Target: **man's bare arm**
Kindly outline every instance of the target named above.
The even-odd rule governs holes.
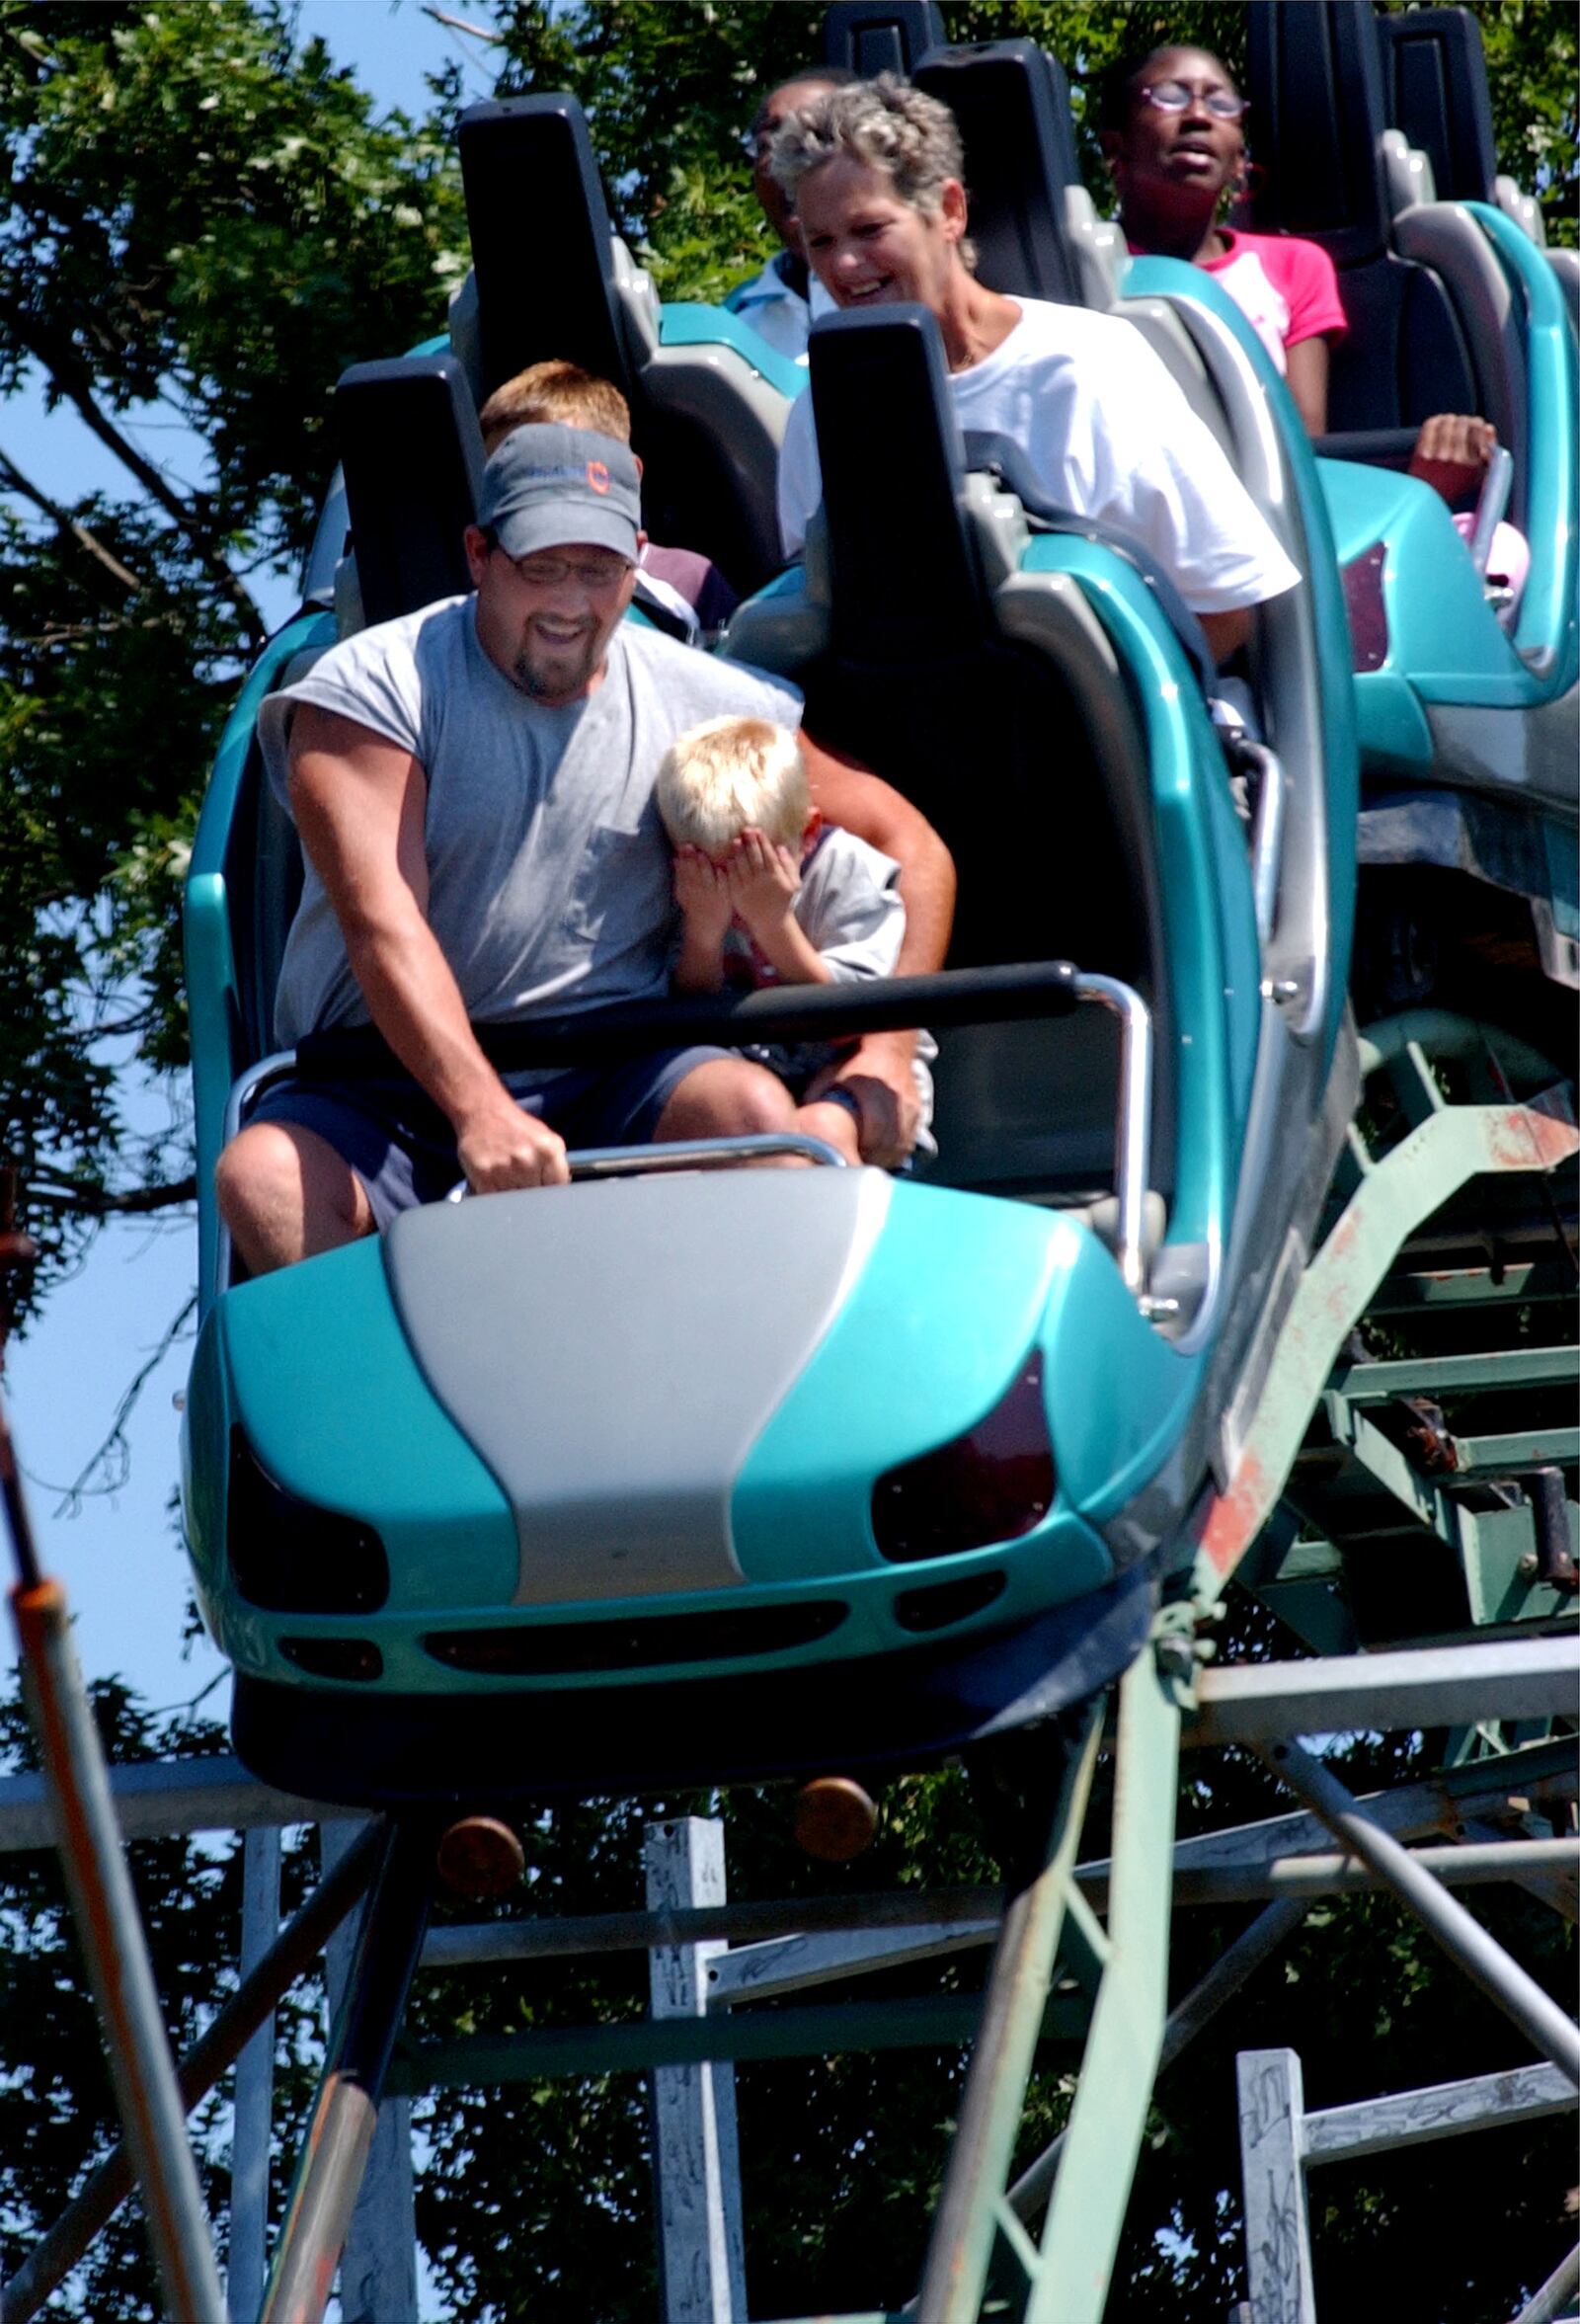
[[[827,819],[854,833],[900,864],[900,889],[907,913],[906,932],[896,964],[895,974],[928,974],[943,965],[952,924],[956,885],[953,861],[940,837],[908,801],[872,772],[828,751],[803,732],[803,751],[814,802]],[[914,1036],[910,1032],[865,1035],[850,1055],[812,1083],[806,1095],[814,1101],[836,1082],[854,1097],[860,1110],[860,1146],[863,1160],[888,1167],[902,1162],[913,1148],[920,1112],[913,1074]]]
[[[952,924],[956,888],[954,861],[937,833],[913,805],[881,778],[851,761],[835,755],[803,732],[803,752],[814,803],[828,820],[849,830],[900,864],[900,892],[906,907],[907,926],[895,974],[927,974],[943,965]]]
[[[315,706],[301,707],[291,734],[290,806],[304,846],[322,880],[346,942],[348,958],[374,1023],[396,1055],[454,1125],[461,1162],[471,1185],[488,1191],[565,1179],[564,1142],[516,1106],[475,1040],[456,982],[427,920],[428,881],[424,843],[426,773],[416,758],[367,727]]]

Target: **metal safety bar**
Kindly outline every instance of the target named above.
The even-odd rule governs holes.
[[[1502,444],[1492,449],[1478,498],[1467,550],[1478,579],[1484,583],[1496,529],[1506,513],[1512,489],[1514,461],[1512,453]]]
[[[832,985],[779,986],[733,996],[690,996],[471,1026],[484,1055],[501,1073],[559,1064],[592,1065],[619,1062],[659,1048],[691,1045],[745,1047],[764,1041],[851,1040],[872,1032],[1032,1019],[1068,1013],[1081,1000],[1082,971],[1066,960],[968,968]],[[328,1082],[405,1075],[375,1028],[363,1026],[309,1034],[297,1045],[297,1069],[306,1080]]]
[[[1242,737],[1237,740],[1237,752],[1256,769],[1257,783],[1251,843],[1254,911],[1259,943],[1265,948],[1270,942],[1276,926],[1284,840],[1287,781],[1280,759],[1271,749]]]
[[[1145,1288],[1145,1204],[1149,1181],[1153,1067],[1151,1014],[1146,1002],[1133,988],[1117,979],[1077,973],[1074,983],[1078,998],[1105,1007],[1121,1019],[1121,1047],[1116,1137],[1117,1258],[1124,1282],[1139,1299]]]
[[[570,1060],[589,1063],[685,1042],[744,1047],[762,1041],[855,1037],[865,1032],[1034,1019],[1094,1002],[1120,1018],[1121,1046],[1116,1133],[1117,1258],[1126,1286],[1139,1298],[1145,1289],[1144,1223],[1150,1168],[1153,1039],[1151,1013],[1139,992],[1122,981],[1058,961],[951,971],[849,985],[766,989],[724,1002],[706,996],[473,1029],[490,1060],[501,1072]],[[276,1052],[245,1070],[230,1089],[222,1128],[226,1143],[235,1136],[264,1088],[291,1074],[319,1082],[405,1075],[373,1027],[357,1027],[307,1036],[296,1051]],[[838,1165],[843,1159],[825,1141],[786,1133],[732,1140],[706,1140],[655,1149],[593,1149],[570,1157],[573,1176],[591,1178],[797,1154],[818,1163]],[[217,1283],[229,1285],[231,1257],[229,1237],[220,1223]]]
[[[653,1145],[575,1150],[565,1156],[570,1179],[588,1181],[634,1175],[672,1173],[696,1167],[766,1161],[779,1157],[797,1157],[823,1166],[849,1167],[847,1159],[830,1144],[807,1133],[771,1132]],[[463,1178],[445,1196],[447,1202],[461,1201],[471,1191]]]

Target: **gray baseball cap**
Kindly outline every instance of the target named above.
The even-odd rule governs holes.
[[[640,497],[638,468],[628,447],[613,438],[561,425],[535,424],[516,427],[486,461],[477,523],[494,530],[505,553],[514,558],[572,543],[607,547],[634,563],[639,555]]]

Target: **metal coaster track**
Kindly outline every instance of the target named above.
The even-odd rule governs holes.
[[[6,1437],[7,1499],[21,1576],[12,1598],[44,1754],[44,1777],[0,1786],[0,1847],[38,1845],[42,1796],[50,1802],[101,2004],[126,2132],[0,2297],[5,2324],[36,2313],[126,2193],[139,2186],[169,2315],[225,2315],[182,2117],[215,2083],[358,1896],[369,1893],[314,2118],[263,2303],[229,2309],[270,2320],[321,2317],[344,2250],[380,2108],[428,2086],[637,2067],[654,2072],[667,2324],[746,2324],[729,2061],[832,2048],[973,2041],[971,2064],[918,2295],[902,2313],[941,2324],[1003,2316],[1061,2324],[1101,2318],[1154,2078],[1291,1932],[1314,1896],[1364,1883],[1390,1887],[1549,2062],[1499,2088],[1380,2101],[1360,2128],[1304,2113],[1283,2052],[1241,2061],[1262,2106],[1274,2075],[1293,2174],[1355,2141],[1417,2134],[1426,2099],[1457,2125],[1549,2110],[1580,2077],[1580,2034],[1451,1894],[1459,1883],[1511,1877],[1573,1916],[1576,1845],[1530,1834],[1575,1794],[1574,1511],[1561,1482],[1578,1449],[1568,1423],[1455,1431],[1442,1407],[1527,1400],[1574,1379],[1573,1345],[1515,1344],[1514,1319],[1571,1255],[1551,1177],[1580,1148],[1568,1091],[1509,1087],[1545,1079],[1540,1062],[1461,1020],[1415,1017],[1377,1028],[1363,1041],[1373,1138],[1352,1130],[1337,1208],[1292,1298],[1262,1391],[1185,1552],[1152,1640],[1116,1690],[1111,1856],[1077,1862],[1105,1704],[1038,1729],[1020,1765],[1022,1831],[1046,1835],[1009,1888],[842,1899],[834,1907],[726,1902],[717,1827],[663,1826],[651,1838],[647,1913],[426,1932],[434,1833],[421,1822],[371,1827],[267,1949],[177,2077],[164,2041],[114,1818],[135,1831],[298,1819],[306,1803],[274,1798],[230,1768],[103,1771],[56,1586],[39,1573]],[[420,1968],[611,1948],[649,1948],[655,1966],[650,2025],[414,2046],[399,2038],[407,1993]],[[1174,1844],[1179,1751],[1249,1742],[1302,1803],[1293,1815]],[[1450,1728],[1454,1763],[1437,1780],[1356,1802],[1298,1738],[1356,1725]],[[807,2004],[754,2017],[746,2003],[992,1943],[984,1994],[915,2002]],[[1237,1577],[1321,1643],[1374,1649],[1217,1669],[1205,1639],[1225,1583]],[[1228,1894],[1269,1901],[1195,1991],[1166,2008],[1171,1907]],[[1085,2029],[1074,2112],[1055,2144],[1016,2176],[1012,2162],[1039,2040]],[[1369,1636],[1368,1561],[1402,1528],[1441,1567],[1408,1646]],[[1357,1325],[1425,1308],[1477,1318],[1490,1346],[1382,1360],[1357,1351]],[[365,2316],[394,2318],[410,2266],[370,2276]],[[1462,1622],[1423,1644],[1448,1572],[1458,1577]],[[1443,1082],[1469,1061],[1468,1103],[1450,1102]],[[670,2200],[700,2155],[702,2199]],[[1404,1847],[1447,1826],[1464,1835],[1453,1846]],[[1513,1799],[1528,1820],[1505,1837]]]

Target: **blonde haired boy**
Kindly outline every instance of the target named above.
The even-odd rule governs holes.
[[[598,433],[629,446],[632,433],[629,403],[612,382],[560,358],[531,364],[500,385],[481,407],[479,421],[486,454],[490,456],[514,430],[524,425],[558,425]],[[642,554],[637,598],[651,617],[656,605],[671,617],[668,623],[687,644],[719,631],[740,599],[718,567],[700,553],[648,542]]]
[[[659,765],[655,799],[674,853],[674,889],[683,928],[671,982],[679,993],[717,992],[729,985],[825,984],[893,974],[906,929],[897,863],[848,831],[826,823],[812,803],[800,743],[794,732],[765,718],[732,715],[707,720],[675,737]],[[797,1100],[797,1124],[856,1162],[859,1113],[844,1091],[818,1087],[841,1052],[830,1044],[767,1045],[746,1052],[777,1073]],[[914,1071],[922,1117],[917,1144],[930,1152],[931,1082],[924,1059],[936,1054],[929,1037],[920,1034]]]

